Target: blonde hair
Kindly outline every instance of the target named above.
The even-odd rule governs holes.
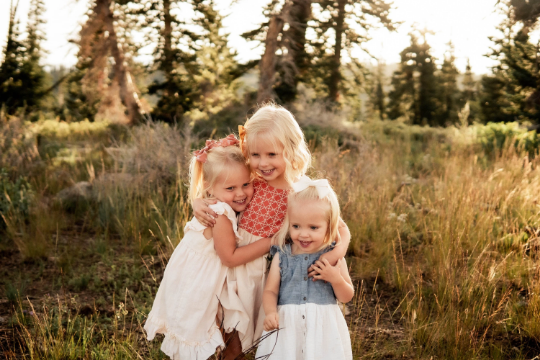
[[[329,185],[330,189],[329,193],[324,198],[320,198],[317,190],[314,186],[310,186],[299,192],[292,192],[288,198],[288,210],[281,228],[273,237],[273,243],[283,248],[283,247],[290,238],[289,233],[290,222],[289,218],[290,204],[299,201],[318,201],[328,206],[321,207],[325,210],[325,215],[327,219],[327,232],[323,244],[319,250],[330,245],[335,239],[338,243],[341,239],[338,231],[340,220],[340,209],[337,196],[333,189]]]
[[[275,146],[279,143],[283,146],[283,157],[286,163],[285,176],[285,180],[290,184],[294,183],[295,179],[305,174],[311,163],[311,155],[307,146],[303,132],[291,113],[283,107],[273,104],[269,104],[260,108],[244,125],[245,133],[245,145],[243,149],[245,157],[249,164],[249,149],[259,136],[268,134]]]
[[[230,167],[231,163],[238,163],[244,165],[249,172],[249,168],[246,163],[242,152],[238,146],[233,145],[224,147],[214,147],[208,151],[206,161],[202,162],[198,160],[194,154],[191,160],[189,170],[190,183],[189,190],[189,199],[191,203],[196,199],[209,197],[209,192],[222,172]]]

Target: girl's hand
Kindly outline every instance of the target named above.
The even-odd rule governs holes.
[[[207,227],[211,227],[215,226],[217,214],[211,209],[210,209],[208,205],[217,203],[217,199],[195,199],[193,202],[193,212],[196,219],[203,225]]]
[[[267,315],[266,316],[264,320],[264,329],[265,331],[269,331],[280,328],[279,327],[279,316],[277,312],[274,312]]]
[[[319,259],[312,265],[311,269],[314,274],[313,281],[319,280],[323,280],[328,282],[334,284],[344,281],[343,277],[341,276],[339,264],[335,266],[332,266],[327,259]]]
[[[326,260],[331,266],[335,265],[339,262],[339,258],[337,261],[334,261],[332,252],[328,252],[323,254],[322,254],[317,261],[318,262],[322,262]],[[318,280],[314,277],[319,273],[315,270],[315,263],[308,268],[308,276],[314,280]]]

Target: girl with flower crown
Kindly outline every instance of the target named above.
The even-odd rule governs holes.
[[[215,198],[217,202],[209,207],[217,216],[214,228],[206,226],[194,218],[185,225],[184,237],[174,251],[168,263],[150,313],[144,326],[149,340],[153,339],[157,332],[166,335],[160,350],[175,360],[196,360],[206,359],[213,355],[217,348],[223,348],[225,344],[216,318],[219,306],[219,298],[223,289],[229,266],[241,265],[258,259],[269,251],[271,239],[264,239],[238,249],[236,245],[240,238],[237,228],[237,213],[242,212],[252,199],[253,191],[250,170],[246,165],[244,157],[238,145],[238,140],[232,135],[219,141],[208,141],[204,149],[195,152],[190,165],[190,184],[189,195],[191,200]]]
[[[302,131],[291,113],[282,107],[274,105],[266,105],[261,108],[246,122],[245,127],[240,126],[239,131],[241,142],[241,148],[255,178],[253,182],[254,192],[253,199],[241,216],[239,222],[239,236],[237,246],[240,248],[256,244],[263,239],[272,237],[282,226],[287,210],[287,199],[293,185],[307,170],[312,160]],[[261,336],[263,329],[264,311],[262,311],[262,300],[267,264],[263,255],[252,261],[228,270],[225,286],[219,298],[223,307],[223,323],[228,345],[224,356],[226,360],[239,358],[241,352],[251,347],[256,340]],[[337,244],[333,250],[321,255],[334,265],[345,256],[350,239],[350,234],[344,222],[340,219],[337,231],[340,235],[340,242],[336,237]],[[208,205],[211,201],[201,199],[193,202],[194,216],[207,226],[212,226],[216,214]],[[308,278],[308,269],[304,277]]]

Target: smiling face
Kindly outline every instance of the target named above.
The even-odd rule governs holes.
[[[289,235],[293,243],[292,250],[294,254],[305,253],[313,253],[318,251],[324,246],[328,228],[328,204],[318,200],[297,200],[289,203],[288,215],[289,217]]]
[[[231,162],[217,179],[211,189],[211,195],[220,201],[227,203],[234,211],[239,212],[243,211],[251,200],[253,195],[253,188],[249,170],[242,164]]]
[[[290,187],[285,178],[286,164],[284,157],[284,147],[278,142],[263,136],[259,136],[249,147],[249,161],[252,172],[253,171],[260,175],[263,179],[267,181],[270,186],[283,189]]]

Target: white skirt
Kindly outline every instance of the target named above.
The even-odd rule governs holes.
[[[267,336],[267,331],[262,334],[263,339],[259,346],[255,358],[264,357],[269,355],[268,360],[352,360],[352,352],[349,332],[346,322],[338,305],[320,305],[308,303],[301,305],[278,305],[279,323],[280,330]]]
[[[228,268],[222,265],[221,261],[214,248],[214,239],[206,239],[203,233],[206,228],[194,218],[186,224],[184,237],[170,258],[151,310],[144,326],[148,340],[152,340],[157,332],[165,335],[161,350],[173,360],[205,360],[214,354],[217,348],[225,345],[216,320],[219,308],[219,297],[225,284]],[[226,215],[230,220],[236,235],[236,214],[227,204],[218,203],[210,206],[217,213]]]
[[[252,346],[253,342],[261,336],[262,332],[262,324],[258,323],[260,316],[259,312],[262,307],[262,296],[264,288],[267,263],[264,255],[249,263],[228,269],[225,285],[221,293],[220,299],[223,310],[223,325],[226,332],[230,332],[236,329],[239,333],[240,340],[244,351]],[[253,235],[242,229],[238,230],[239,236],[238,247],[245,246],[261,239],[261,237]]]

